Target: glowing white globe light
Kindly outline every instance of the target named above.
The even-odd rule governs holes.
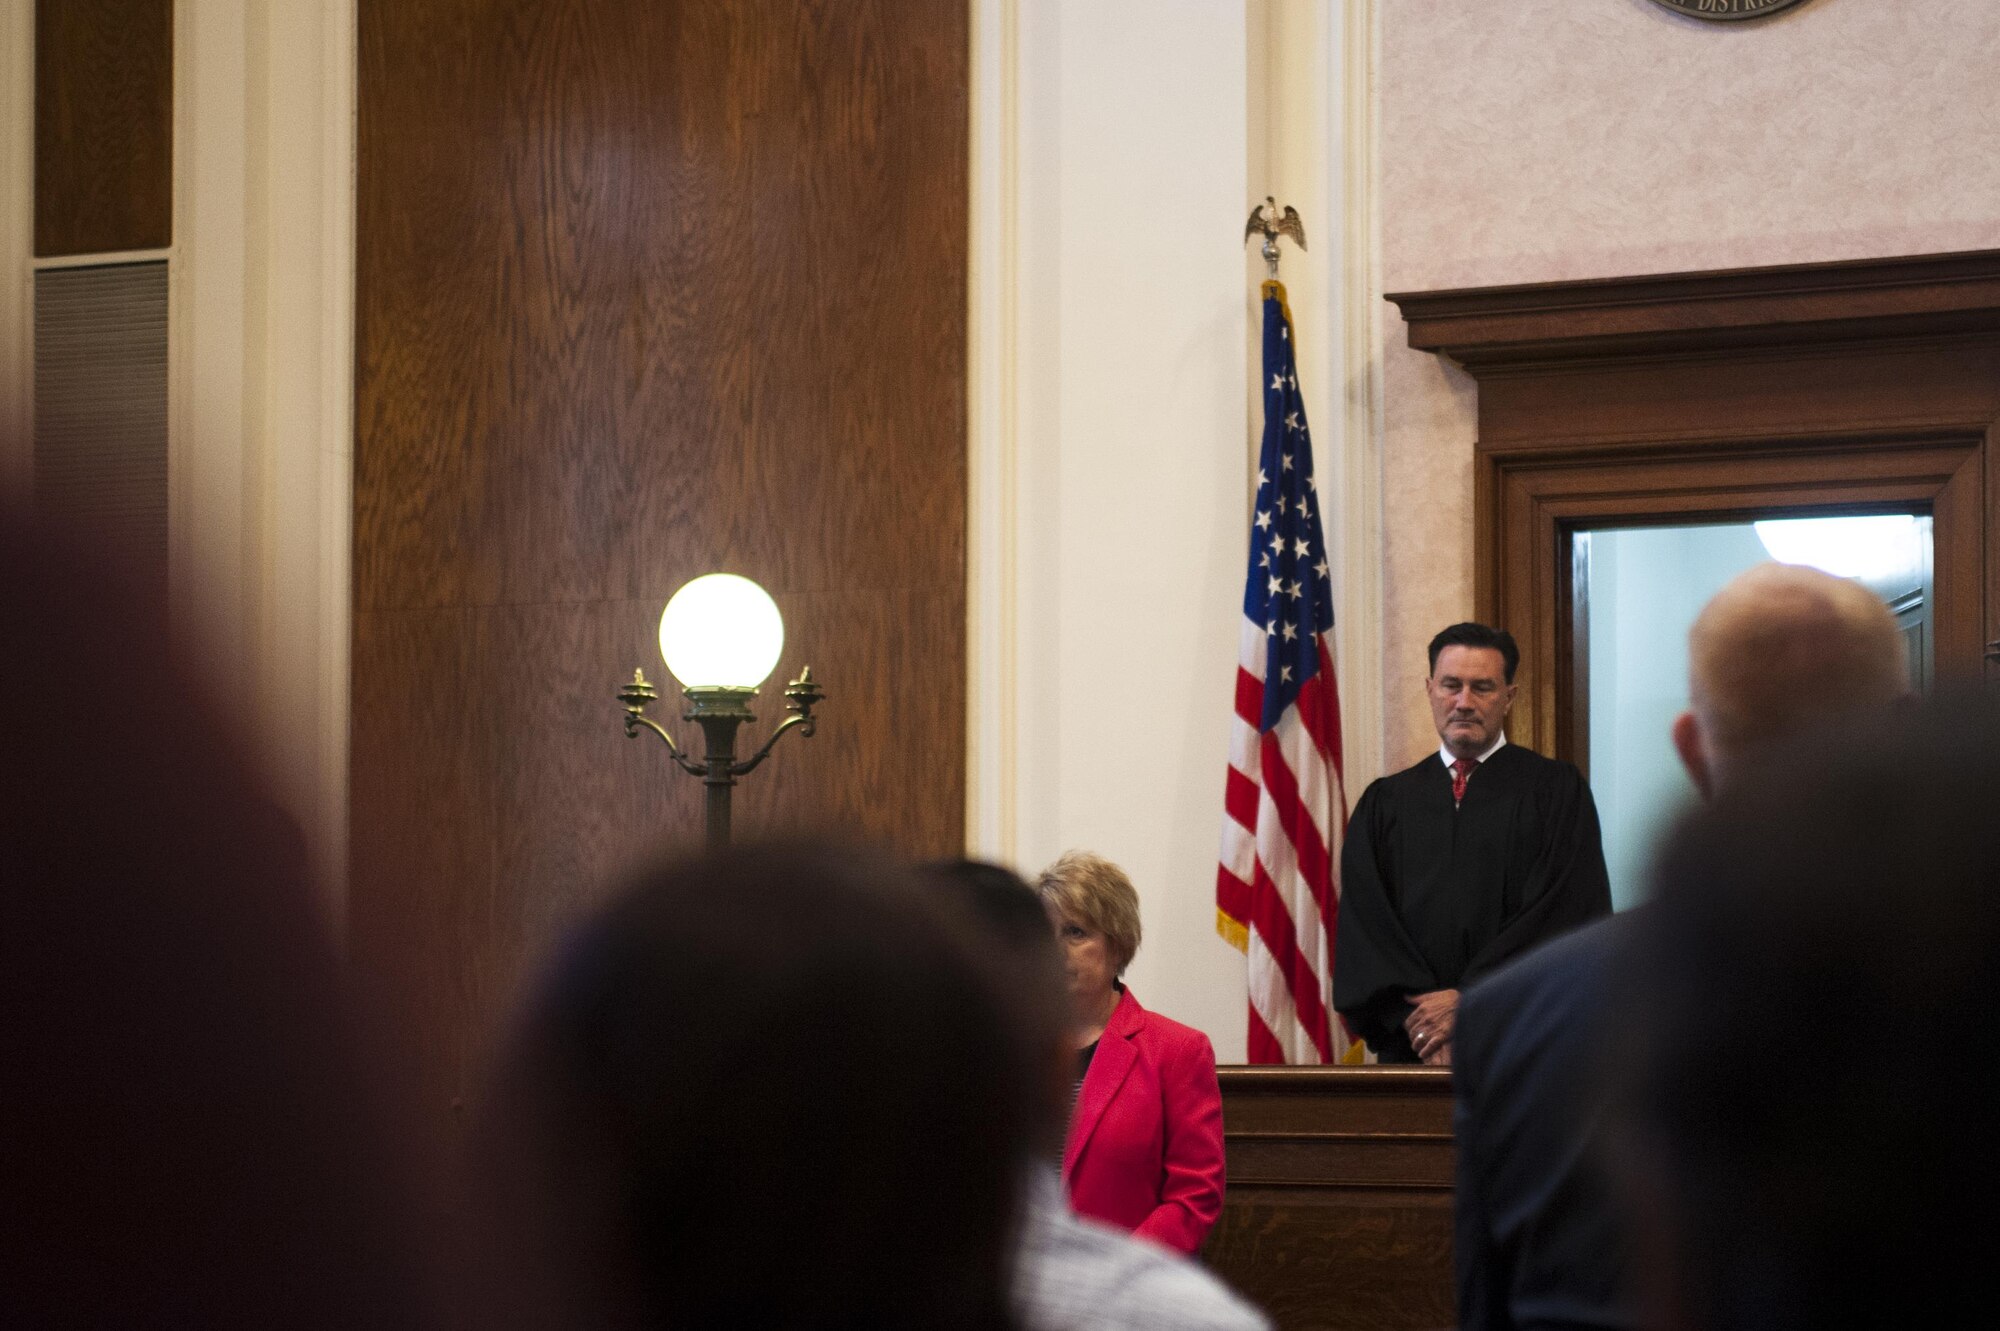
[[[685,584],[669,600],[660,619],[659,642],[667,667],[684,687],[720,686],[756,688],[777,664],[783,645],[783,621],[773,599],[758,584],[737,575],[717,573],[701,576]]]
[[[1840,577],[1866,580],[1893,577],[1919,567],[1922,559],[1922,539],[1916,516],[1896,515],[1769,520],[1754,523],[1756,534],[1771,557],[1781,563],[1807,565]]]

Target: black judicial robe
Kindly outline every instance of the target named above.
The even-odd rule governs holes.
[[[1401,1023],[1409,1011],[1408,994],[1460,987],[1546,940],[1610,913],[1610,894],[1594,801],[1578,768],[1509,743],[1472,773],[1462,805],[1453,803],[1450,772],[1438,755],[1370,784],[1353,810],[1342,855],[1333,988],[1335,1008],[1384,1063],[1418,1061]]]

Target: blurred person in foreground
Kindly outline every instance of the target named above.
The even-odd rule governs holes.
[[[1075,1099],[1063,1154],[1062,1178],[1075,1211],[1189,1255],[1198,1251],[1221,1212],[1225,1175],[1221,1100],[1213,1050],[1206,1035],[1143,1008],[1120,978],[1138,949],[1141,935],[1138,895],[1123,869],[1096,855],[1072,850],[1043,871],[1036,884],[1061,942],[1070,998]]]
[[[580,1327],[995,1328],[1011,1326],[1006,1289],[1022,1176],[1047,1064],[1026,1067],[1013,998],[968,924],[910,869],[866,853],[803,844],[738,848],[652,869],[578,931],[529,1005],[505,1066],[489,1125],[493,1208],[513,1225],[491,1273],[498,1298],[488,1324]]]
[[[926,866],[930,876],[969,912],[1022,1001],[1024,1060],[1044,1067],[1042,1114],[1032,1159],[1026,1160],[1027,1194],[1013,1284],[1016,1307],[1025,1331],[1120,1331],[1256,1331],[1269,1323],[1196,1263],[1110,1227],[1075,1215],[1063,1199],[1058,1172],[1070,1078],[1075,1059],[1061,957],[1037,893],[1013,873],[992,864],[961,861]]]
[[[432,1325],[430,1277],[411,1228],[407,1143],[395,1133],[373,1050],[358,1028],[312,892],[303,837],[256,776],[237,728],[212,703],[168,630],[164,604],[98,565],[96,545],[0,517],[0,734],[0,1067],[0,1168],[10,1220],[0,1252],[0,1326],[400,1327]]]
[[[1342,854],[1332,993],[1335,1007],[1381,1062],[1450,1065],[1461,988],[1547,940],[1610,912],[1609,887],[1593,795],[1578,768],[1509,742],[1504,726],[1517,690],[1518,646],[1509,632],[1469,621],[1442,629],[1428,644],[1429,672],[1423,684],[1440,743],[1435,755],[1370,784],[1355,804]]]
[[[1641,1325],[1630,1284],[1630,1227],[1605,1171],[1606,1108],[1601,1076],[1606,1048],[1626,1032],[1607,1012],[1616,971],[1650,905],[1554,940],[1467,990],[1460,1008],[1454,1068],[1458,1152],[1455,1255],[1462,1331],[1498,1328],[1621,1328]],[[1803,567],[1766,563],[1736,578],[1705,606],[1689,634],[1690,707],[1671,725],[1671,739],[1699,793],[1710,798],[1746,762],[1775,743],[1817,728],[1855,726],[1908,693],[1907,655],[1894,618],[1880,599],[1858,584]],[[1715,1031],[1715,1037],[1762,1051],[1770,1046],[1740,1029]]]
[[[1621,995],[1636,1018],[1620,1055],[1625,1160],[1635,1190],[1641,1285],[1657,1324],[1675,1331],[1794,1331],[1830,1327],[1958,1327],[1992,1323],[1992,1256],[2000,1250],[2000,1140],[1991,1127],[2000,1028],[1984,1014],[2000,984],[2000,718],[1990,694],[1948,697],[1868,731],[1818,736],[1732,778],[1711,806],[1672,835],[1654,873],[1658,892]]]

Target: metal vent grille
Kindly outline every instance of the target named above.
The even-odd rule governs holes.
[[[168,463],[167,264],[159,262],[41,270],[35,275],[34,316],[33,489],[36,505],[45,513],[74,521],[99,536],[136,565],[136,572],[165,584],[167,567]]]

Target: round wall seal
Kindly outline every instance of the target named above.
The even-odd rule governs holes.
[[[1731,21],[1764,17],[1795,6],[1803,0],[1654,0],[1657,4],[1687,17],[1709,21]]]

